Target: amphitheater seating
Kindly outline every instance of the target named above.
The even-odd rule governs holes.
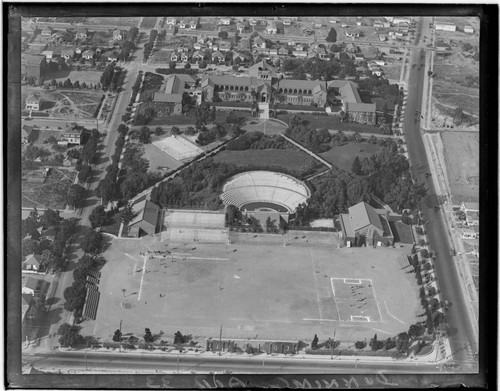
[[[302,182],[290,176],[279,173],[267,171],[249,171],[237,175],[231,178],[225,183],[221,198],[226,205],[231,204],[240,208],[246,204],[256,202],[266,202],[279,204],[287,208],[290,212],[294,212],[298,205],[306,201],[310,196],[310,191]]]

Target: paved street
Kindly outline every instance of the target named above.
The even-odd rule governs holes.
[[[414,178],[424,182],[428,190],[428,195],[420,202],[420,207],[426,220],[430,222],[426,228],[429,238],[430,248],[435,252],[437,260],[436,264],[436,274],[442,298],[453,303],[447,314],[447,321],[450,331],[450,341],[454,359],[458,361],[470,360],[472,352],[478,351],[465,303],[458,274],[453,259],[450,255],[450,247],[447,232],[447,228],[443,222],[441,211],[436,212],[434,208],[438,202],[432,179],[424,174],[430,171],[420,129],[420,111],[422,106],[422,93],[424,80],[425,62],[424,50],[417,48],[412,51],[410,62],[418,65],[411,69],[408,84],[408,98],[406,104],[406,114],[403,127]]]

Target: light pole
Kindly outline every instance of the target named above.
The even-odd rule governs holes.
[[[119,350],[120,354],[122,350],[121,351],[122,347],[122,335],[121,331],[122,327],[122,320],[120,320],[120,329],[119,327],[120,332],[119,336],[120,340]]]

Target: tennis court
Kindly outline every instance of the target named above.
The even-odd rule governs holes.
[[[179,161],[190,159],[204,152],[198,147],[187,140],[181,136],[177,136],[173,135],[151,143],[156,146],[163,152],[171,156],[175,159]]]

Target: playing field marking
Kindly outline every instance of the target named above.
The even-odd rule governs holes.
[[[322,320],[323,316],[323,315],[321,307],[321,302],[319,294],[316,276],[314,261],[313,258],[312,251],[310,248],[310,256],[311,260],[313,277],[314,281],[317,299],[318,308],[320,317]]]
[[[133,260],[134,260],[134,266],[133,273],[130,274],[136,273],[135,272],[136,269],[137,271],[137,258],[135,258],[126,253],[123,254],[125,255]]]
[[[369,317],[357,315],[350,315],[351,321],[352,322],[371,322]]]
[[[326,322],[324,321],[329,322],[337,322],[340,320],[326,319],[320,319],[306,318],[301,319],[304,321],[315,321]]]
[[[361,279],[345,278],[343,280],[344,284],[350,284],[359,285],[363,282],[362,281]]]
[[[371,327],[371,329],[372,329],[379,332],[390,335],[393,335],[393,333],[390,333],[380,329]]]
[[[383,318],[381,313],[378,301],[376,297],[375,288],[374,290],[374,285],[371,279],[368,279],[369,282],[370,280],[370,284],[373,292],[375,303],[376,303],[380,318],[380,321],[383,322]]]
[[[336,299],[335,295],[335,291],[333,283],[334,278],[331,278],[331,283],[333,295],[333,297],[335,304],[338,315],[339,321],[343,321],[342,320],[340,316],[340,313]]]
[[[399,319],[395,316],[389,312],[386,301],[384,300],[385,307],[388,314],[395,319],[401,323],[405,325],[407,324],[403,321]]]
[[[228,320],[233,321],[243,321],[247,322],[251,321],[256,322],[261,322],[280,323],[296,323],[296,320],[269,320],[257,319],[239,318],[231,318]]]
[[[141,279],[139,292],[138,295],[138,301],[140,300],[142,291],[142,287],[144,276],[146,270],[146,266],[147,256],[144,256],[144,260],[143,264],[142,273]]]

